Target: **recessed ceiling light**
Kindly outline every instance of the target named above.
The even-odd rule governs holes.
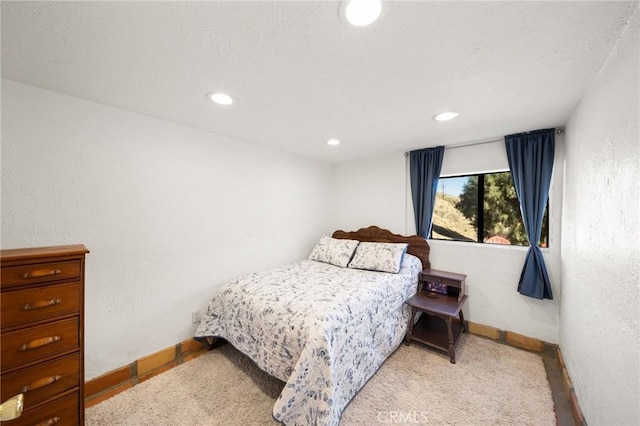
[[[233,102],[233,98],[232,98],[228,95],[224,93],[218,92],[213,92],[208,94],[209,99],[215,103],[219,104],[220,105],[231,105]]]
[[[455,118],[459,116],[459,113],[455,112],[444,112],[433,116],[433,120],[440,121],[447,121]]]
[[[352,0],[348,1],[344,0],[343,3],[346,3],[344,13],[347,20],[352,25],[360,27],[369,25],[378,19],[382,11],[382,4],[380,0]]]
[[[336,139],[330,139],[325,142],[329,145],[334,146],[339,145],[341,143],[340,140]]]

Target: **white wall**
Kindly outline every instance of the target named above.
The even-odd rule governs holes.
[[[561,303],[561,349],[581,407],[588,425],[640,425],[640,368],[639,294],[640,270],[640,206],[639,143],[640,139],[639,108],[639,16],[637,8],[633,20],[569,121],[566,134],[565,195],[562,240],[562,271],[563,297]]]
[[[171,346],[192,336],[191,311],[204,308],[214,288],[236,275],[299,259],[309,252],[321,234],[329,231],[326,221],[331,182],[331,165],[273,151],[235,140],[2,79],[2,248],[84,243],[91,252],[87,258],[86,281],[86,379],[125,365],[140,357]]]
[[[562,195],[563,137],[557,135],[554,172],[550,194],[550,248],[543,251],[552,284],[554,300],[539,300],[524,296],[516,291],[527,248],[521,247],[430,240],[431,252],[430,258],[433,268],[466,274],[467,293],[469,298],[464,308],[465,319],[478,323],[518,333],[552,343],[559,343],[559,332],[560,264],[559,260]],[[373,224],[388,228],[396,233],[415,234],[415,226],[404,153],[399,153],[358,161],[336,164],[334,168],[334,174],[332,227],[352,230]],[[450,175],[507,170],[508,165],[503,141],[446,149],[443,162],[442,175]]]
[[[405,159],[403,153],[397,153],[367,160],[335,164],[333,168],[333,179],[331,228],[353,231],[363,227],[374,225],[388,229],[395,233],[404,234],[406,229],[405,208],[407,193],[405,170]]]

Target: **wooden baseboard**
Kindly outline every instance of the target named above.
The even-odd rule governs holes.
[[[493,327],[468,321],[467,324],[467,329],[469,333],[482,336],[523,349],[534,352],[542,352],[547,350],[551,350],[555,352],[556,345],[545,342],[541,340],[519,334],[514,332],[501,330]]]
[[[562,354],[560,349],[558,346],[557,353],[557,359],[562,375],[564,389],[567,394],[569,398],[569,402],[576,426],[586,426],[586,421],[584,417],[578,402],[576,394],[564,362]]]
[[[469,333],[478,335],[483,336],[489,338],[493,340],[502,340],[502,333],[499,329],[489,326],[468,321],[466,325],[467,325],[467,329]]]
[[[192,339],[188,339],[174,346],[136,360],[129,365],[112,371],[90,380],[85,383],[85,408],[90,407],[157,375],[169,370],[178,365],[198,357],[206,352],[202,344]]]

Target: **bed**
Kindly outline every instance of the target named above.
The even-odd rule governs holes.
[[[416,291],[419,271],[429,267],[429,246],[424,238],[417,236],[404,237],[377,227],[367,227],[354,232],[335,231],[330,239],[335,243],[357,246],[349,261],[354,262],[361,249],[373,242],[380,246],[407,246],[397,273],[355,269],[340,260],[340,265],[305,259],[296,263],[246,275],[225,284],[212,298],[205,314],[194,335],[197,340],[211,342],[213,338],[222,338],[249,357],[263,370],[286,383],[273,408],[273,418],[287,425],[338,425],[343,410],[354,396],[401,343],[406,332],[410,311],[403,302]],[[310,256],[317,252],[320,242]]]

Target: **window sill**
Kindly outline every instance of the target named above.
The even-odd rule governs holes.
[[[467,247],[481,247],[491,249],[500,250],[521,251],[525,252],[529,250],[529,246],[510,245],[502,244],[480,243],[476,242],[458,241],[453,240],[433,239],[429,238],[428,241],[429,245],[436,244],[434,245],[443,244],[455,244]],[[540,247],[542,254],[551,253],[552,249],[549,247]]]

